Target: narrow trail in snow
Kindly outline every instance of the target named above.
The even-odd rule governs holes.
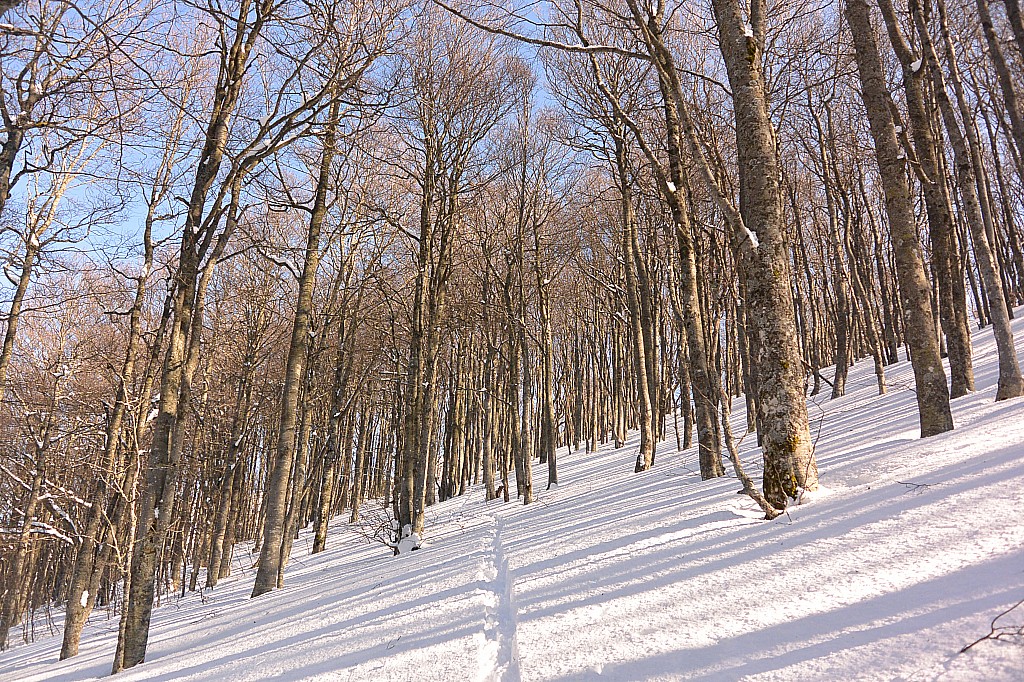
[[[490,530],[483,548],[484,557],[479,574],[485,601],[484,640],[480,649],[478,679],[482,682],[521,682],[517,636],[518,611],[514,599],[514,582],[509,571],[502,538],[504,520],[492,517]]]

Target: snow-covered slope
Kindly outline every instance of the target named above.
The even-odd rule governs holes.
[[[664,442],[651,472],[632,474],[636,443],[592,453],[559,451],[561,488],[542,492],[533,506],[482,501],[482,490],[431,508],[425,548],[399,557],[338,521],[326,552],[310,557],[306,536],[296,542],[284,589],[251,601],[252,570],[241,568],[213,591],[168,598],[155,612],[148,661],[117,679],[161,680],[328,679],[333,680],[897,680],[1024,680],[1024,641],[984,641],[962,655],[960,649],[988,632],[993,617],[1024,598],[1024,399],[994,404],[995,356],[989,329],[975,335],[977,393],[954,401],[955,432],[919,440],[909,364],[889,368],[889,395],[878,397],[869,364],[861,363],[851,372],[848,396],[832,402],[822,395],[809,404],[824,489],[773,522],[765,522],[733,478],[700,482],[693,450],[680,453]],[[98,613],[86,629],[80,657],[58,664],[59,637],[44,636],[0,654],[0,680],[81,680],[109,672],[117,624]],[[758,460],[752,435],[741,445],[753,474]],[[1024,605],[996,624],[1024,626]],[[1021,350],[1024,326],[1019,319],[1014,330]],[[546,471],[538,465],[533,478],[542,484]],[[239,557],[235,567],[251,565],[251,557]]]

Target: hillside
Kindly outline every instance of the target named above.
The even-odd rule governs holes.
[[[889,394],[877,397],[870,363],[859,363],[851,372],[847,397],[833,401],[818,395],[809,404],[824,488],[775,521],[765,522],[731,477],[702,483],[697,473],[695,449],[677,453],[673,436],[661,444],[653,470],[632,474],[635,444],[590,454],[560,450],[560,488],[541,492],[535,505],[484,503],[482,489],[431,508],[424,549],[398,557],[365,536],[373,521],[358,530],[338,521],[324,553],[310,557],[306,535],[296,541],[284,589],[251,601],[252,569],[238,570],[214,590],[165,599],[155,612],[147,663],[118,676],[124,680],[322,679],[327,680],[777,680],[1024,680],[1024,639],[984,641],[962,655],[960,649],[988,632],[992,619],[1024,598],[1024,400],[994,404],[995,352],[989,329],[975,334],[976,393],[953,402],[956,431],[925,440],[917,439],[910,366],[905,361],[888,370]],[[36,641],[0,654],[0,680],[85,680],[109,673],[117,623],[98,610],[84,633],[80,657],[57,664],[59,636],[38,635]],[[751,435],[741,443],[745,460],[756,474],[755,444]],[[1024,625],[1024,605],[996,625]],[[1019,318],[1014,327],[1020,350],[1024,326]],[[236,556],[236,568],[253,561]],[[546,475],[538,465],[535,482]]]

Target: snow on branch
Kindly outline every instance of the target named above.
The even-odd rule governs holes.
[[[31,491],[33,487],[27,483],[19,477],[4,465],[0,463],[0,471],[2,471],[19,485],[26,490]]]

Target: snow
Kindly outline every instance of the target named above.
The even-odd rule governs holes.
[[[63,522],[69,529],[76,530],[76,526],[74,522],[63,508],[52,495],[48,493],[43,493],[38,499],[44,502],[53,514]],[[69,544],[76,544],[69,537],[68,539]]]
[[[81,607],[87,607],[88,603],[89,595],[89,590],[84,590],[81,595],[80,602]]]
[[[299,279],[300,275],[300,270],[292,259],[288,258],[282,258],[280,259],[270,256],[268,257],[276,266],[285,268],[294,278]]]
[[[920,71],[923,62],[921,57],[913,62],[910,66],[912,72],[916,73]]]
[[[745,234],[750,241],[754,249],[759,248],[759,240],[756,234],[745,225],[742,225]]]
[[[676,193],[677,189],[675,183],[667,179],[666,184],[666,185],[670,193]]]
[[[21,478],[16,475],[12,470],[0,463],[0,471],[7,477],[18,484],[24,489],[30,491],[32,490],[32,486]]]
[[[754,36],[752,26],[748,23],[744,23],[744,36],[748,38],[753,38]]]
[[[41,521],[36,520],[31,522],[31,533],[38,535],[43,535],[48,536],[72,546],[76,544],[75,540],[49,524]]]
[[[402,537],[397,544],[396,549],[398,554],[406,554],[414,550],[420,550],[422,542],[419,534],[412,532],[411,528],[407,525],[403,530]]]
[[[545,680],[880,680],[1024,680],[1024,640],[982,641],[962,655],[959,650],[989,632],[992,619],[1024,598],[1024,399],[993,403],[997,366],[989,328],[974,335],[977,392],[953,401],[956,431],[919,440],[911,370],[906,362],[887,368],[888,394],[878,397],[870,361],[859,363],[850,371],[847,396],[830,402],[825,394],[808,399],[823,485],[768,523],[732,477],[700,481],[695,448],[678,454],[671,432],[652,470],[634,475],[635,434],[623,448],[558,453],[561,487],[545,490],[546,464],[533,467],[537,503],[529,506],[484,500],[483,488],[429,508],[422,549],[395,557],[390,547],[366,536],[390,522],[378,504],[364,507],[361,527],[333,520],[326,552],[310,556],[311,534],[296,539],[284,589],[250,600],[254,555],[238,547],[231,577],[204,593],[164,597],[154,616],[147,662],[119,675],[117,680]],[[0,653],[0,680],[89,680],[109,673],[118,620],[98,610],[86,626],[79,657],[57,663],[60,630]],[[760,467],[754,436],[747,435],[739,447],[751,475]],[[1014,323],[1018,352],[1024,350],[1023,309]],[[999,625],[1024,624],[1019,608],[1000,618]],[[732,418],[738,436],[746,419],[741,409]]]

